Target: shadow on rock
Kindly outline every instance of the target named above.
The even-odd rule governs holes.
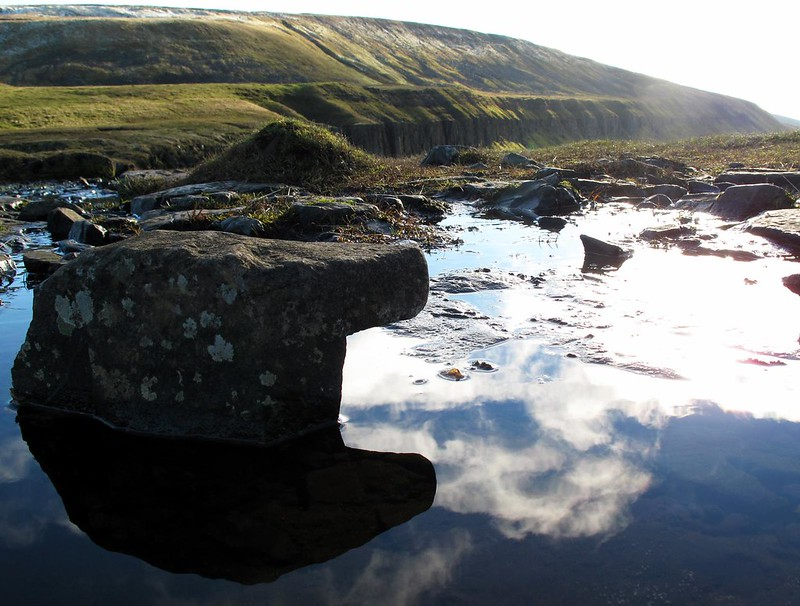
[[[96,421],[76,415],[22,408],[17,415],[22,434],[31,451],[59,492],[71,521],[103,548],[132,555],[174,573],[196,573],[209,578],[223,578],[245,584],[271,582],[289,571],[330,559],[367,542],[379,534],[427,510],[433,502],[437,482],[432,464],[420,454],[379,453],[345,447],[337,428],[274,448],[137,436],[111,429]]]

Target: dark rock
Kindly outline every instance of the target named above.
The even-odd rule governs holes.
[[[432,148],[421,162],[421,166],[448,166],[457,163],[460,154],[461,148],[453,145],[440,145]]]
[[[800,274],[793,274],[783,278],[782,281],[784,286],[794,293],[800,295]]]
[[[581,205],[571,189],[556,185],[557,177],[552,175],[549,179],[534,181],[524,181],[507,185],[491,192],[487,197],[485,203],[481,205],[484,210],[491,214],[504,217],[528,220],[536,220],[539,216],[548,215],[562,215],[571,213],[580,209]]]
[[[149,194],[147,195],[137,196],[130,201],[130,213],[135,216],[141,216],[145,213],[161,207],[162,203],[161,199],[155,195]]]
[[[86,220],[80,220],[73,223],[68,234],[68,239],[74,240],[80,243],[87,244],[94,246],[101,246],[108,243],[108,234],[105,228]]]
[[[581,234],[580,239],[584,247],[585,255],[603,257],[611,259],[628,258],[631,253],[617,245],[609,243],[587,235]]]
[[[584,257],[582,269],[583,272],[597,273],[604,273],[610,270],[618,269],[633,253],[616,245],[582,234],[580,238],[584,248]]]
[[[709,212],[725,219],[741,221],[755,216],[766,211],[790,208],[793,206],[793,202],[782,188],[774,185],[763,184],[755,185],[741,185],[731,187],[722,192],[716,201],[711,204]]]
[[[536,162],[518,153],[510,152],[501,159],[501,167],[508,168],[532,168],[538,166]]]
[[[85,243],[81,243],[71,239],[66,239],[64,240],[58,241],[58,252],[65,254],[65,260],[68,254],[79,254],[95,247]]]
[[[644,202],[652,205],[656,208],[668,208],[673,206],[673,199],[666,195],[667,194],[657,193],[646,198]]]
[[[718,194],[714,193],[701,193],[693,194],[691,193],[684,196],[679,200],[675,202],[675,208],[681,210],[706,212],[710,212],[711,207],[718,198]]]
[[[181,233],[154,232],[86,252],[42,283],[35,297],[32,324],[12,370],[14,396],[21,406],[40,404],[91,414],[111,425],[149,434],[239,440],[262,443],[279,441],[337,421],[347,334],[414,316],[423,307],[429,291],[425,257],[416,246],[313,244],[259,239],[216,232]]]
[[[58,199],[48,199],[44,200],[39,200],[31,202],[21,208],[18,217],[19,221],[46,221],[51,212],[57,208],[66,208],[84,217],[86,216],[85,212],[76,205],[66,201]]]
[[[555,167],[545,167],[536,172],[534,178],[535,180],[543,179],[555,174],[559,180],[569,180],[577,178],[578,174],[575,170]]]
[[[635,184],[629,183],[611,183],[601,190],[602,196],[617,198],[646,198],[645,193],[643,188]]]
[[[47,216],[47,226],[54,240],[60,240],[68,237],[73,225],[78,222],[84,220],[84,217],[69,208],[57,207]]]
[[[405,210],[434,222],[442,220],[450,208],[449,204],[439,200],[435,200],[423,195],[400,194],[396,197],[402,204]]]
[[[728,182],[736,185],[755,184],[771,184],[785,188],[790,188],[796,190],[800,189],[800,172],[776,171],[769,170],[759,171],[754,170],[752,171],[731,171],[720,174],[715,180],[715,182]]]
[[[239,216],[234,216],[223,220],[219,225],[220,230],[224,232],[237,234],[245,236],[258,237],[264,235],[264,226],[260,220],[251,217]]]
[[[132,555],[171,573],[189,573],[246,584],[269,583],[295,569],[329,560],[420,514],[431,506],[436,490],[436,476],[432,463],[419,454],[375,452],[345,447],[338,427],[275,449],[186,440],[165,440],[126,434],[106,427],[94,420],[23,408],[17,416],[22,437],[62,499],[70,520],[96,544],[110,551]]]
[[[203,209],[216,208],[219,204],[211,199],[211,198],[204,195],[186,195],[184,196],[174,197],[170,199],[167,205],[170,210],[181,211],[199,209]]]
[[[145,213],[140,217],[139,226],[142,231],[166,230],[171,231],[197,231],[211,229],[218,217],[227,216],[234,212],[241,212],[242,208],[226,209],[195,211],[180,211],[172,212],[158,209]]]
[[[730,258],[737,261],[749,262],[763,258],[761,256],[750,251],[739,249],[731,249],[702,246],[699,242],[690,246],[682,247],[683,253],[687,255],[696,256],[712,256],[724,258]]]
[[[304,229],[326,227],[349,224],[375,218],[379,215],[379,210],[375,205],[366,203],[356,197],[349,199],[315,200],[294,203],[282,216],[280,222],[296,226]]]
[[[693,180],[688,182],[688,192],[694,194],[702,193],[703,194],[719,194],[722,190],[716,185],[708,183],[701,181]]]
[[[639,234],[641,239],[650,240],[676,239],[688,236],[694,235],[696,230],[692,227],[675,223],[648,228],[644,230]]]
[[[68,263],[63,260],[61,256],[52,251],[39,249],[27,251],[23,254],[23,264],[26,270],[30,274],[50,274]]]
[[[687,188],[673,184],[661,184],[659,185],[649,186],[642,188],[643,194],[648,198],[657,195],[663,195],[669,198],[673,203],[688,193]]]
[[[766,212],[745,222],[743,226],[745,230],[770,240],[786,248],[795,255],[800,255],[800,209],[794,208]]]
[[[537,223],[539,227],[547,231],[558,232],[564,228],[567,224],[567,220],[561,217],[551,216],[542,216],[537,219]]]

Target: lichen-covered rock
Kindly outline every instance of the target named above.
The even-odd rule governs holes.
[[[270,443],[337,421],[341,390],[341,377],[347,334],[414,316],[424,306],[429,288],[425,256],[414,246],[315,244],[267,240],[216,232],[154,232],[86,252],[46,280],[35,294],[33,321],[13,367],[13,392],[20,405],[38,404],[91,414],[112,425],[151,434],[231,439]]]

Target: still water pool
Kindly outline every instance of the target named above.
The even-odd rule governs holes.
[[[477,217],[465,206],[447,221],[462,245],[428,255],[431,275],[482,268],[542,278],[533,285],[447,296],[473,306],[508,337],[494,346],[437,358],[421,346],[430,335],[376,328],[350,337],[344,378],[341,435],[344,442],[322,454],[287,451],[272,459],[251,450],[130,442],[102,429],[57,422],[45,428],[26,422],[9,406],[0,414],[0,582],[3,604],[638,604],[800,604],[800,299],[782,286],[779,279],[799,269],[769,245],[733,231],[719,232],[717,243],[759,251],[760,259],[747,263],[718,256],[687,256],[676,249],[644,245],[629,238],[643,227],[676,219],[672,214],[610,206],[579,218],[556,236],[527,225]],[[19,276],[0,306],[0,393],[9,394],[11,364],[29,323],[32,297]],[[579,233],[628,242],[635,254],[614,272],[583,272]],[[464,370],[468,380],[447,381],[437,373],[453,366]],[[468,370],[475,359],[489,361],[494,372]]]

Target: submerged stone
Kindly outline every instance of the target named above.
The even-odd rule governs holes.
[[[428,291],[427,266],[422,252],[415,246],[316,244],[266,240],[215,232],[178,233],[158,231],[88,251],[46,280],[36,292],[32,324],[13,367],[13,392],[21,406],[38,404],[93,415],[112,425],[147,434],[231,439],[270,444],[337,421],[347,334],[415,316],[424,306]]]

